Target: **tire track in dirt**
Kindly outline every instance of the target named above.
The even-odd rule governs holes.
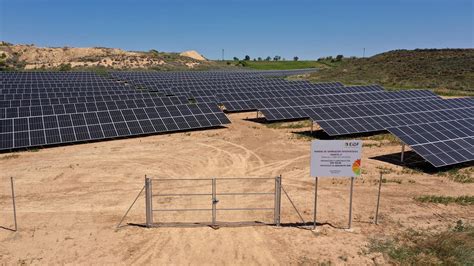
[[[304,155],[302,156],[296,157],[292,159],[289,159],[275,162],[258,167],[252,171],[250,172],[253,174],[258,174],[271,173],[271,175],[275,175],[277,171],[285,168],[293,163],[302,159],[309,158],[309,155]]]

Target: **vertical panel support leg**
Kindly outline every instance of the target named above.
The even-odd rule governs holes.
[[[402,146],[401,155],[401,162],[405,161],[404,160],[405,145],[403,142]]]

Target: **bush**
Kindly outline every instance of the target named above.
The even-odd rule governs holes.
[[[61,64],[59,67],[59,71],[70,71],[72,69],[71,64]]]

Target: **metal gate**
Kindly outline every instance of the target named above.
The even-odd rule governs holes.
[[[273,223],[262,223],[265,224],[280,226],[281,194],[281,176],[277,176],[273,178],[208,178],[190,179],[186,178],[176,179],[159,179],[145,178],[145,197],[146,219],[146,227],[153,227],[160,226],[160,224],[154,222],[154,214],[162,212],[210,212],[211,216],[208,222],[198,224],[212,226],[225,225],[219,222],[218,215],[218,211],[273,211]],[[273,195],[273,207],[262,207],[262,208],[239,206],[228,208],[218,208],[219,197],[224,196],[240,196],[238,195],[252,196]],[[209,208],[163,208],[153,209],[153,201],[155,197],[209,197]],[[218,184],[232,180],[241,182],[256,181],[274,180],[274,187],[273,192],[263,192],[259,191],[245,192],[218,192]],[[153,189],[153,185],[166,182],[174,182],[178,183],[183,181],[188,181],[205,182],[211,185],[211,191],[202,191],[199,193],[160,193],[159,189]]]

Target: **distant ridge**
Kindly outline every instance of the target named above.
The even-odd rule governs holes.
[[[84,69],[91,68],[101,68],[123,70],[129,69],[132,70],[148,69],[165,70],[181,70],[211,66],[213,63],[195,51],[186,51],[181,54],[175,53],[159,52],[155,50],[151,50],[146,52],[136,51],[127,51],[115,48],[95,47],[86,47],[82,48],[68,47],[38,47],[34,45],[14,44],[3,41],[0,44],[0,69],[21,70],[49,69],[54,70]]]

